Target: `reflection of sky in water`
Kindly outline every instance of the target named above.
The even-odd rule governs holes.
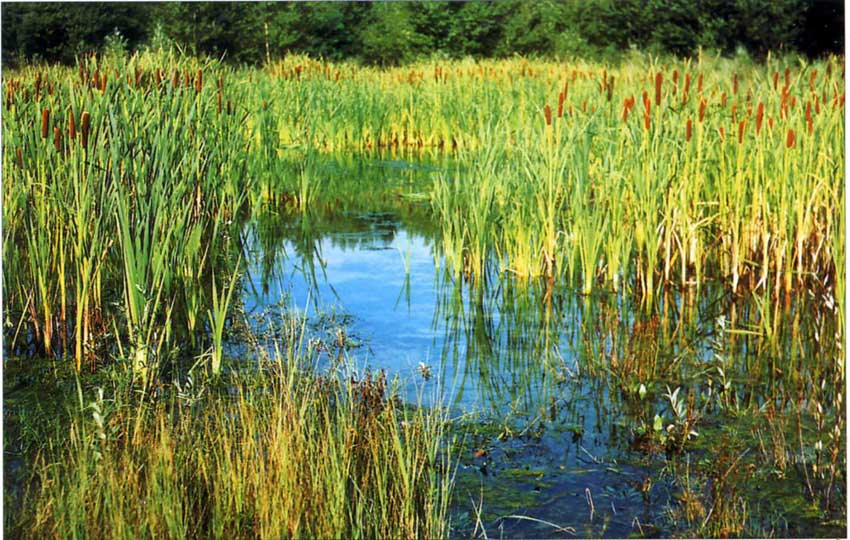
[[[283,283],[271,284],[269,293],[259,298],[259,305],[277,302],[286,293],[292,306],[299,310],[307,309],[308,316],[315,318],[321,313],[335,312],[352,316],[349,333],[355,340],[362,341],[362,345],[349,350],[350,359],[358,366],[385,370],[390,378],[397,374],[402,381],[413,382],[406,390],[406,398],[414,400],[416,391],[424,385],[426,395],[432,392],[437,383],[445,333],[435,328],[435,312],[437,308],[440,280],[435,265],[434,251],[427,239],[400,229],[376,229],[367,223],[362,233],[325,233],[317,240],[314,261],[316,266],[314,283],[305,257],[298,256],[291,242],[283,242],[282,256],[276,261],[276,270]],[[425,384],[418,370],[420,362],[429,365],[434,376]],[[251,273],[256,291],[262,291],[258,268],[252,266]],[[256,301],[251,294],[246,294],[245,305],[252,310]],[[442,329],[445,324],[437,322]]]

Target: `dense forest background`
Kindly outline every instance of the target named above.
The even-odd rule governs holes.
[[[502,57],[515,54],[567,57],[571,56],[613,58],[630,49],[687,56],[701,48],[726,54],[745,52],[759,60],[769,51],[797,52],[811,57],[844,50],[844,6],[842,0],[521,0],[506,0],[496,2],[210,3],[3,3],[0,12],[2,19],[2,60],[6,65],[35,60],[70,63],[81,53],[113,46],[130,50],[169,43],[179,44],[187,53],[222,56],[229,62],[255,64],[294,52],[335,60],[350,59],[370,64],[396,64],[434,55],[448,57]]]

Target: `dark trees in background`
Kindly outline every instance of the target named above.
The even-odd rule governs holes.
[[[101,48],[109,34],[118,29],[132,48],[146,40],[156,11],[156,5],[133,3],[29,3],[25,4],[5,3],[0,6],[3,58],[4,63],[20,58],[35,59],[71,63],[77,54]]]
[[[146,43],[156,25],[189,52],[221,56],[234,63],[257,63],[295,51],[335,60],[348,59],[383,65],[404,62],[433,54],[455,57],[501,57],[516,54],[532,55],[583,56],[614,55],[631,47],[688,56],[701,47],[730,54],[740,47],[759,59],[769,51],[797,51],[810,56],[844,52],[843,0],[543,0],[537,1],[510,0],[497,2],[287,3],[2,3],[2,34],[3,62],[9,64],[26,58],[71,63],[77,53],[103,48],[106,36],[117,30],[132,50]]]

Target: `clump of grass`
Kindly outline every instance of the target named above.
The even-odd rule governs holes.
[[[450,457],[441,449],[445,419],[439,409],[400,407],[382,375],[347,378],[315,375],[291,365],[262,375],[234,375],[220,388],[188,383],[168,388],[159,400],[140,406],[126,389],[105,397],[102,390],[76,414],[68,430],[68,443],[41,454],[35,475],[36,482],[12,531],[21,538],[58,538],[76,534],[88,538],[147,537],[208,538],[444,538],[448,530],[447,508],[452,476]]]

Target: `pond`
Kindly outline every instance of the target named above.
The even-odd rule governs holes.
[[[319,351],[325,369],[351,364],[396,377],[406,403],[449,406],[456,434],[457,467],[452,529],[457,536],[540,537],[670,535],[722,509],[754,529],[794,536],[841,534],[842,528],[804,500],[806,480],[793,452],[776,442],[797,429],[788,412],[800,389],[820,380],[825,400],[833,380],[823,362],[836,352],[814,338],[826,319],[816,305],[802,302],[779,309],[769,327],[758,299],[744,300],[717,286],[666,293],[649,310],[612,291],[598,291],[587,297],[565,287],[512,277],[494,261],[483,280],[469,280],[446,265],[438,227],[431,220],[423,196],[435,174],[457,174],[453,164],[351,159],[326,163],[315,208],[304,211],[272,210],[248,222],[243,231],[248,261],[242,304],[247,313],[260,317],[277,306],[307,317],[307,346]],[[822,436],[821,427],[800,419],[801,447]],[[766,327],[778,333],[769,344],[764,338]]]

